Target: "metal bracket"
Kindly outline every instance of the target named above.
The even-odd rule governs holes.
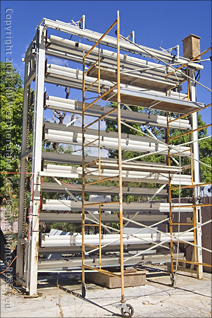
[[[84,30],[85,28],[85,15],[83,15],[79,21],[76,23],[78,24],[80,28]]]
[[[135,43],[135,31],[133,31],[127,36],[127,40],[128,38],[130,40],[131,37],[131,41],[134,43]]]

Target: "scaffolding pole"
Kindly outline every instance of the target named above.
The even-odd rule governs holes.
[[[193,161],[194,159],[193,166],[193,181],[196,185],[200,183],[200,175],[199,154],[198,133],[198,113],[196,112],[192,114],[191,115],[191,122],[193,133],[192,131],[191,138],[193,142]],[[203,263],[202,252],[201,245],[202,247],[202,233],[201,228],[202,220],[201,207],[197,206],[193,209],[195,209],[195,220],[197,228],[196,231],[196,241],[198,246],[199,246],[196,250],[197,258],[197,262],[199,263]],[[195,80],[195,71],[192,69],[188,69],[189,74],[192,79],[192,80],[189,80],[189,84],[190,98],[191,101],[196,101],[196,84],[193,80],[194,78]],[[199,187],[194,187],[193,190],[193,196],[194,204],[198,204],[198,198],[200,194]],[[198,264],[197,269],[197,277],[200,279],[204,278],[203,277],[203,266]]]
[[[126,304],[124,294],[124,259],[123,236],[123,200],[122,177],[122,155],[121,122],[121,103],[120,80],[120,22],[119,13],[117,10],[117,19],[112,25],[100,38],[86,54],[84,54],[83,61],[83,100],[82,123],[82,182],[83,180],[82,189],[82,295],[84,298],[86,294],[85,281],[85,269],[88,267],[85,262],[85,257],[86,253],[85,246],[86,248],[85,239],[85,226],[90,224],[85,224],[85,208],[88,204],[85,203],[86,185],[103,182],[107,180],[113,181],[114,177],[108,178],[102,178],[101,173],[101,138],[100,121],[113,112],[117,111],[118,141],[118,167],[119,175],[114,179],[118,178],[119,186],[119,198],[118,202],[119,206],[119,224],[120,228],[119,232],[120,238],[120,261],[121,297],[120,308],[123,315],[128,313],[130,318],[133,313],[132,305]],[[107,91],[102,94],[100,89],[101,71],[100,46],[103,39],[114,26],[118,27],[116,32],[117,40],[116,46],[117,54],[117,83]],[[85,143],[85,135],[86,129],[96,123],[98,123],[98,138],[94,141],[98,141],[98,180],[96,181],[87,182],[85,177],[86,173],[85,152],[85,148],[92,143]],[[102,116],[85,126],[85,111],[96,102],[104,97],[115,88],[117,88],[117,108],[110,110],[107,114]],[[88,105],[84,104],[86,99],[85,94],[92,86],[93,84],[89,85],[86,89],[86,81],[85,77],[88,73],[95,65],[98,65],[98,72],[97,79],[94,83],[98,83],[98,97]],[[99,244],[96,250],[99,250],[99,269],[90,267],[89,268],[110,275],[112,273],[101,269],[102,250],[101,237],[101,230],[102,226],[101,219],[101,202],[97,203],[90,203],[89,205],[99,205],[99,226]],[[88,56],[98,44],[98,60],[85,72],[86,63],[86,59]],[[105,202],[108,203],[117,203],[115,202]]]

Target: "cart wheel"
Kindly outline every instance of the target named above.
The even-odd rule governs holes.
[[[121,308],[121,313],[123,317],[132,317],[134,313],[134,309],[130,304],[126,304],[127,308],[128,306],[129,311],[125,311],[125,309],[123,308]]]
[[[86,294],[86,288],[85,284],[82,284],[82,298],[85,298]]]

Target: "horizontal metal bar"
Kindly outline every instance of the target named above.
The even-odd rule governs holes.
[[[53,260],[47,260],[39,259],[38,266],[38,272],[55,270],[55,271],[59,272],[64,270],[64,268],[70,270],[79,269],[80,273],[81,271],[82,260],[81,257],[73,257],[67,260],[60,260],[62,259],[51,261]],[[164,263],[166,263],[170,261],[170,254],[163,254],[159,253],[155,253],[150,255],[144,253],[142,257],[137,257],[129,263],[128,262],[128,266],[130,265],[143,264],[149,262],[153,264]],[[111,267],[113,268],[117,266],[120,266],[120,258],[116,256],[110,257],[103,256],[102,259],[102,267],[106,268]],[[93,258],[89,257],[85,259],[87,264],[88,262],[91,266],[95,264],[93,264]],[[95,258],[95,263],[98,267],[99,265],[99,258]],[[184,254],[179,252],[178,257],[183,258]],[[54,250],[51,249],[50,253],[47,254],[49,254],[54,253],[55,247]],[[177,254],[175,252],[174,256],[177,257]],[[44,249],[41,250],[45,250],[45,247]]]
[[[205,263],[201,263],[193,261],[184,260],[175,258],[172,259],[176,261],[179,263],[186,263],[196,265],[201,265],[207,267],[212,267],[212,265],[210,264]]]
[[[207,185],[211,185],[212,183],[202,183],[200,184],[196,184],[185,186],[180,186],[181,189],[182,188],[189,188],[202,187]],[[179,188],[179,187],[172,187],[169,189],[174,190],[180,189]]]
[[[84,244],[84,246],[96,248],[98,246],[96,245]]]
[[[108,202],[95,202],[91,203],[83,204],[83,206],[89,206],[98,205],[113,204],[117,204],[120,202],[110,201]]]
[[[89,90],[94,84],[98,82],[98,79],[97,79],[85,89],[85,92]]]
[[[57,222],[76,223],[81,223],[82,219],[81,210],[79,213],[75,213],[51,212],[40,212],[39,216],[39,220],[40,222],[53,223]],[[135,216],[134,217],[134,212],[127,211],[127,212],[123,214],[130,217],[133,217],[133,220],[140,222],[145,222],[145,224],[151,224],[158,221],[162,221],[167,217],[162,213],[158,213],[154,214],[153,212],[146,214],[141,213]],[[118,223],[119,222],[119,218],[118,214],[108,214],[102,213],[101,216],[102,222],[110,222],[108,223],[114,222]],[[95,222],[99,224],[96,219],[94,219],[95,216],[99,217],[96,214],[92,215],[90,213],[90,218],[86,217],[87,221],[91,222]]]
[[[199,207],[207,207],[212,206],[212,204],[195,204],[193,205],[189,205],[190,209],[192,206],[192,208]],[[171,208],[175,208],[179,207],[180,208],[185,208],[189,206],[187,205],[180,205],[178,206],[174,205],[176,206],[171,206]]]
[[[88,143],[83,145],[84,147],[88,147],[89,145],[94,143],[100,139],[98,138]],[[86,164],[84,165],[86,165],[90,164],[88,163]]]
[[[194,225],[194,223],[171,223],[170,221],[170,226],[177,225]]]
[[[90,107],[96,103],[98,101],[104,97],[113,90],[117,87],[117,84],[116,84],[100,96],[97,98],[90,104],[84,108],[83,107],[83,112],[84,112]]]
[[[64,188],[68,188],[74,193],[80,193],[82,190],[82,185],[80,184],[73,184],[61,183],[61,185],[58,184],[54,182],[43,182],[43,184],[42,188],[43,192],[65,192]],[[123,187],[123,195],[139,195],[150,196],[155,194],[156,188],[153,189],[151,188],[127,187]],[[116,186],[101,186],[97,185],[99,186],[90,186],[86,188],[86,193],[90,193],[101,194],[105,192],[109,194],[118,194],[118,187]],[[165,188],[158,193],[157,192],[157,196],[167,196],[168,194],[167,190]]]
[[[71,165],[80,165],[82,162],[82,156],[80,155],[72,155],[65,153],[58,153],[43,151],[42,154],[42,159],[49,162],[62,163]],[[85,158],[85,162],[88,163],[96,160],[98,158],[94,156],[86,156]]]
[[[98,59],[96,62],[92,64],[90,68],[87,70],[86,71],[84,74],[86,75],[98,62]]]
[[[90,185],[102,182],[110,180],[116,179],[120,176],[118,174],[117,176],[106,178],[100,180],[92,181],[94,182],[85,183],[85,187],[87,185]],[[86,192],[86,189],[85,190]]]
[[[189,112],[180,116],[169,121],[169,124],[175,121],[183,118],[187,116],[197,112],[201,110],[201,109],[196,109],[196,110]],[[211,103],[207,105],[202,109],[207,109],[208,107],[212,106],[212,103]]]
[[[207,124],[209,125],[206,125],[202,127],[200,127],[194,130],[192,130],[183,134],[176,136],[173,137],[169,139],[170,141],[180,137],[182,137],[189,134],[193,133],[193,132],[201,130],[209,127],[212,126],[212,124]]]
[[[86,166],[87,166],[94,162],[98,162],[99,161],[98,157],[96,160],[89,162],[83,165]],[[98,140],[98,139],[97,138],[97,140]]]
[[[115,111],[117,111],[117,108],[113,108],[113,109],[108,112],[108,113],[103,115],[94,121],[83,128],[84,131],[89,127],[95,123],[103,119],[114,112]]]

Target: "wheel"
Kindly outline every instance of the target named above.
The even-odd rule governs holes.
[[[129,311],[127,311],[123,308],[121,308],[121,313],[123,317],[132,317],[134,313],[134,309],[130,304],[126,304],[127,307]]]
[[[82,298],[85,298],[86,294],[86,288],[85,284],[82,284]]]

